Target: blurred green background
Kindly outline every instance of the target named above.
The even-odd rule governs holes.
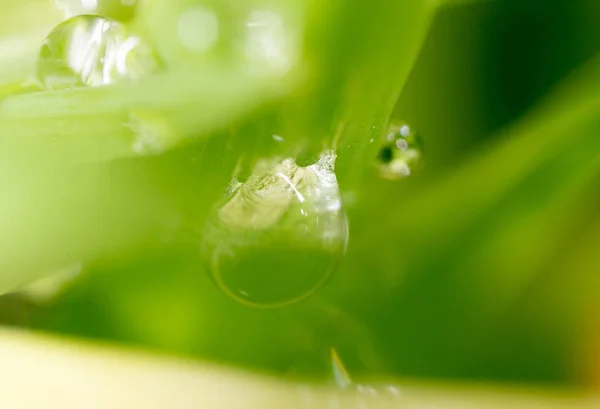
[[[588,385],[598,367],[600,312],[600,117],[597,103],[589,115],[562,114],[560,109],[538,108],[566,78],[575,75],[600,52],[600,2],[593,0],[534,1],[499,0],[442,8],[436,16],[392,115],[418,130],[424,142],[424,164],[422,171],[402,181],[387,182],[370,173],[362,184],[341,184],[351,224],[348,254],[330,281],[312,296],[292,306],[276,309],[255,309],[237,303],[218,290],[201,262],[196,238],[169,238],[152,250],[84,263],[82,273],[49,302],[15,292],[0,297],[0,319],[3,324],[107,341],[295,377],[330,378],[330,349],[334,347],[354,377],[403,376],[497,380],[519,382]],[[164,194],[187,194],[177,182],[178,172],[218,175],[213,163],[196,163],[195,158],[219,153],[223,142],[213,141],[148,160],[149,178]],[[138,166],[126,159],[110,164],[115,174],[126,174]],[[210,179],[214,196],[227,185],[227,175]],[[200,226],[211,200],[207,198],[194,218]],[[598,80],[598,64],[591,63],[591,78]],[[188,205],[191,210],[202,198],[192,197]]]

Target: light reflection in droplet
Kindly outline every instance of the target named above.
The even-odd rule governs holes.
[[[398,139],[396,142],[396,147],[401,150],[404,151],[408,150],[409,146],[409,145],[406,139]]]
[[[410,128],[406,125],[403,125],[400,129],[400,133],[402,136],[406,138],[407,137],[411,134]]]
[[[137,80],[149,75],[159,68],[152,50],[140,39],[134,36],[130,36],[121,24],[112,20],[96,16],[82,15],[67,20],[58,25],[46,38],[41,46],[37,69],[38,80],[46,87],[52,89],[68,88],[80,86],[98,86],[111,84],[124,80]]]
[[[136,37],[128,37],[123,43],[117,50],[116,55],[116,59],[115,64],[118,74],[125,77],[128,73],[127,58],[130,53],[140,44],[140,39]],[[105,63],[106,66],[106,60]]]
[[[381,176],[386,179],[397,180],[409,176],[420,166],[422,151],[420,140],[418,135],[407,125],[401,122],[392,122],[389,127],[388,131],[378,153],[378,166]]]

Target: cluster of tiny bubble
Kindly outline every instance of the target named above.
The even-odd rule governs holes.
[[[422,146],[419,135],[406,123],[398,121],[393,121],[389,126],[378,154],[378,167],[383,178],[392,180],[401,179],[411,175],[420,165],[422,153]]]

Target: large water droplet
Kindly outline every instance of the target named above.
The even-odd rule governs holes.
[[[38,78],[43,85],[51,89],[68,88],[80,86],[98,86],[110,84],[123,80],[136,80],[149,75],[159,67],[154,54],[148,45],[139,38],[128,34],[126,29],[120,23],[102,17],[87,15],[81,15],[67,20],[58,25],[47,37],[42,44],[37,69]]]
[[[257,163],[251,176],[243,184],[234,179],[231,185],[228,199],[215,208],[204,229],[203,255],[214,279],[221,289],[234,298],[244,303],[259,306],[280,306],[302,299],[319,287],[332,272],[345,252],[348,237],[347,218],[341,206],[339,189],[334,172],[335,153],[326,151],[315,165],[300,167],[291,159],[277,160],[262,160]]]
[[[401,122],[392,122],[389,127],[378,154],[378,166],[381,176],[385,178],[394,180],[403,178],[412,174],[420,165],[422,154],[422,148],[419,136],[416,132],[405,123]]]
[[[129,20],[133,17],[138,1],[136,0],[55,0],[56,7],[64,12],[67,18],[83,14],[95,14],[121,21],[125,21]]]

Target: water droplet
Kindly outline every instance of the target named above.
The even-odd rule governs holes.
[[[215,281],[224,292],[242,303],[258,306],[279,306],[297,301],[309,295],[328,278],[345,252],[348,237],[347,218],[341,206],[339,189],[334,172],[335,153],[326,151],[317,163],[307,167],[299,167],[293,159],[275,160],[258,160],[250,177],[243,184],[234,179],[230,185],[227,200],[215,208],[205,227],[202,249],[203,256]]]
[[[198,52],[202,52],[209,49],[217,42],[219,35],[219,21],[217,16],[212,10],[199,6],[195,6],[186,10],[178,17],[177,28],[179,39],[182,45],[191,51]]]
[[[385,140],[380,149],[378,155],[378,167],[383,178],[395,180],[409,176],[419,167],[422,154],[422,149],[419,136],[407,124],[400,122],[393,122],[389,127]]]
[[[251,13],[247,23],[247,27],[248,31],[245,46],[245,53],[251,68],[255,68],[273,74],[273,73],[282,74],[288,71],[291,67],[293,63],[296,47],[291,38],[289,30],[286,29],[284,21],[282,17],[274,11],[266,10],[256,10]]]
[[[130,36],[122,25],[115,21],[97,16],[83,15],[71,18],[58,25],[46,38],[41,46],[37,69],[38,78],[44,86],[51,89],[68,88],[80,86],[98,86],[111,84],[123,80],[136,80],[147,76],[159,67],[153,51],[138,37]]]
[[[55,0],[56,7],[64,12],[66,17],[71,17],[84,14],[93,14],[100,15],[117,20],[124,21],[130,20],[133,16],[137,5],[137,0]]]

